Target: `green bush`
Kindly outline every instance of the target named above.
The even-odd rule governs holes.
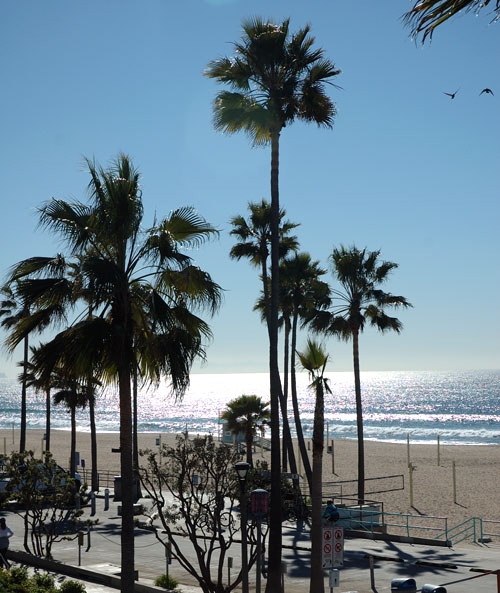
[[[163,574],[156,578],[154,582],[155,586],[163,588],[172,591],[176,591],[178,585],[178,581],[169,575]]]
[[[22,584],[27,583],[29,579],[27,567],[23,566],[15,567],[11,568],[8,572],[9,578],[12,583]]]
[[[67,580],[62,583],[59,590],[62,593],[86,593],[86,589],[83,583],[73,580]]]
[[[55,590],[55,578],[51,574],[47,573],[39,573],[34,575],[33,581],[39,591],[46,591],[50,593]]]

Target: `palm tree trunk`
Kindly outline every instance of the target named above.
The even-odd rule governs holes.
[[[361,392],[359,354],[359,330],[355,329],[352,333],[353,339],[353,358],[354,372],[355,388],[356,410],[357,427],[358,449],[358,503],[363,505],[365,496],[365,471],[364,448],[363,418]]]
[[[136,363],[134,361],[133,374],[133,436],[132,434],[133,442],[133,464],[136,481],[135,500],[143,496],[142,494],[140,482],[138,474],[139,460],[138,433],[138,375]]]
[[[70,477],[74,478],[76,471],[76,461],[75,457],[76,447],[76,403],[72,404],[70,409],[71,421],[71,433],[70,456]],[[75,398],[76,401],[76,395]]]
[[[292,324],[291,364],[291,387],[292,403],[298,444],[303,465],[310,492],[312,493],[312,472],[308,454],[303,433],[298,402],[296,380],[295,362],[296,356],[296,346],[298,316],[295,311],[294,313]]]
[[[279,283],[279,135],[279,130],[272,132],[271,137],[271,303],[269,325],[269,358],[270,380],[271,476],[268,573],[266,593],[282,593],[281,564],[282,533],[281,528],[281,471],[279,401],[281,385],[279,373],[278,358],[278,325]]]
[[[253,467],[253,440],[254,440],[252,431],[254,427],[250,427],[250,430],[247,429],[245,436],[246,446],[246,462],[251,466],[249,467]]]
[[[290,424],[288,416],[288,385],[289,363],[289,343],[290,327],[289,320],[285,319],[284,326],[285,326],[284,351],[284,381],[282,386],[280,386],[280,404],[283,428],[282,471],[286,472],[289,464],[291,474],[298,474],[298,470],[297,465],[290,428]]]
[[[288,383],[289,361],[289,347],[290,325],[288,317],[284,315],[284,352],[283,359],[284,363],[283,372],[284,378],[283,382],[282,401],[281,410],[283,419],[288,419]],[[284,442],[282,454],[282,470],[287,473],[288,463],[288,452],[289,444]],[[290,439],[291,441],[291,434]]]
[[[122,359],[121,367],[119,371],[120,428],[120,459],[121,473],[122,507],[121,552],[121,593],[130,593],[134,592],[134,517],[133,513],[134,495],[134,481],[132,451],[132,415],[131,392],[131,378],[128,363]]]
[[[45,451],[50,452],[50,448],[51,446],[50,442],[51,428],[51,390],[49,386],[46,390],[46,417],[45,440]],[[48,461],[48,455],[46,460]]]
[[[323,386],[318,380],[316,383],[316,398],[314,416],[313,432],[312,473],[312,478],[311,498],[312,502],[311,523],[311,566],[310,593],[324,593],[324,582],[322,562],[322,548],[323,544],[322,523],[322,473],[324,441],[324,397]]]
[[[27,404],[26,400],[27,396],[27,367],[29,359],[29,341],[27,336],[24,340],[23,369],[21,387],[21,412],[20,435],[20,453],[26,449],[26,428],[27,408]]]
[[[285,368],[284,372],[285,380],[285,389],[282,387],[280,378],[279,397],[283,426],[283,471],[287,471],[287,457],[289,458],[292,473],[297,473],[297,468],[291,435],[287,411],[287,391],[286,387],[287,379],[287,339],[285,336],[285,353],[284,357],[285,363]],[[266,261],[263,257],[261,270],[263,282],[263,288],[266,322],[269,339],[271,340],[270,334],[271,328],[270,322],[271,314],[271,306],[269,294],[269,288]]]
[[[98,458],[97,439],[97,433],[95,415],[95,395],[93,389],[89,394],[89,417],[90,425],[91,447],[91,489],[95,492],[99,490]]]

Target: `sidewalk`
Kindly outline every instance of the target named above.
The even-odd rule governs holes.
[[[444,585],[449,593],[491,593],[497,591],[497,575],[480,577],[481,573],[475,570],[500,570],[500,544],[465,545],[455,548],[438,546],[376,541],[364,539],[345,539],[344,564],[339,570],[341,586],[333,588],[333,593],[354,592],[361,593],[390,592],[392,579],[410,577],[416,579],[418,590],[425,584]],[[84,544],[79,550],[76,540],[57,543],[53,549],[54,558],[65,565],[77,566],[80,554],[82,568],[102,573],[119,571],[121,518],[118,514],[118,503],[109,498],[109,509],[104,512],[104,498],[98,497],[96,501],[96,514],[91,519],[98,519],[98,524],[91,530],[90,539],[85,537]],[[309,589],[309,553],[310,541],[308,527],[301,531],[293,524],[284,524],[282,557],[287,569],[284,578],[286,593],[303,593]],[[140,584],[152,588],[155,578],[166,572],[165,550],[150,531],[137,528],[135,546],[135,562]],[[169,567],[169,573],[181,583],[180,590],[184,593],[201,593],[195,579],[189,575],[174,561]],[[11,540],[11,550],[22,549],[23,519],[10,512],[6,520],[16,536]],[[111,587],[86,582],[87,593],[106,593],[117,590]],[[239,546],[234,547],[234,572],[240,567]],[[249,575],[251,593],[255,592],[255,568]],[[187,551],[191,551],[191,543],[185,539],[181,545]],[[143,498],[140,502],[148,507],[152,502]],[[84,517],[90,517],[90,507],[86,507]],[[325,591],[330,591],[325,571]],[[373,572],[370,571],[370,556],[373,556]],[[264,578],[261,589],[265,589]],[[463,580],[478,577],[473,580]]]

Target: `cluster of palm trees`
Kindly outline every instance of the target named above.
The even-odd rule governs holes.
[[[292,393],[298,440],[310,487],[313,483],[313,470],[308,464],[294,391],[294,378],[297,326],[300,318],[318,331],[352,338],[358,420],[360,439],[358,497],[364,500],[364,464],[361,395],[359,372],[358,336],[367,320],[383,331],[389,329],[400,330],[400,322],[384,313],[384,306],[410,306],[406,299],[383,292],[379,286],[396,265],[389,262],[377,263],[379,252],[368,253],[355,247],[336,249],[331,256],[334,270],[343,289],[332,295],[319,277],[326,272],[305,253],[282,259],[285,254],[296,251],[296,239],[288,234],[297,226],[285,221],[279,198],[279,151],[282,131],[297,119],[332,128],[337,108],[326,92],[327,85],[335,87],[334,81],[341,71],[316,47],[308,26],[292,34],[289,19],[277,24],[256,18],[244,21],[242,39],[234,44],[234,55],[209,62],[206,75],[229,88],[217,93],[214,103],[214,124],[216,129],[229,133],[242,131],[248,135],[254,145],[269,145],[271,149],[270,176],[270,203],[250,204],[251,215],[248,221],[240,216],[234,218],[232,233],[242,241],[231,250],[231,257],[248,257],[253,265],[260,267],[263,285],[262,297],[256,305],[268,327],[269,345],[271,455],[271,489],[267,593],[282,591],[281,572],[281,500],[274,493],[279,492],[282,463],[286,464],[284,452],[282,461],[280,442],[280,417],[282,422],[285,445],[292,472],[296,472],[293,449],[290,445],[286,398],[287,383],[282,386],[279,368],[278,332],[281,323],[285,329],[285,370],[290,364]],[[321,592],[324,586],[320,566],[313,565],[310,591]],[[321,346],[311,343],[310,353],[321,351]],[[315,388],[326,384],[313,375]],[[310,371],[315,373],[318,368],[311,359]],[[335,297],[341,301],[337,307],[334,302]],[[307,357],[303,352],[303,365]]]
[[[54,258],[34,257],[21,261],[12,267],[4,289],[5,299],[2,308],[3,324],[10,329],[6,344],[12,351],[20,342],[25,342],[22,380],[24,388],[29,384],[47,393],[47,409],[49,414],[51,389],[55,391],[54,402],[65,402],[73,415],[77,407],[87,405],[92,411],[96,387],[101,384],[118,385],[120,412],[120,459],[122,486],[122,591],[134,590],[134,488],[134,446],[132,400],[137,391],[137,382],[157,383],[167,375],[176,396],[182,396],[189,383],[189,372],[194,359],[205,356],[205,346],[212,333],[197,311],[215,312],[221,303],[221,289],[206,272],[196,266],[187,252],[219,232],[191,208],[180,208],[145,229],[139,174],[128,156],[120,154],[108,168],[102,168],[90,160],[86,161],[90,178],[88,203],[52,199],[39,208],[40,225],[52,231],[63,240],[67,252]],[[32,350],[29,359],[28,337],[50,327],[59,330],[54,337]],[[23,411],[20,449],[25,449],[25,411]],[[93,458],[92,467],[97,467],[97,457]]]
[[[15,264],[9,275],[1,311],[4,326],[10,330],[7,343],[12,350],[24,341],[21,449],[25,446],[25,391],[31,370],[39,390],[58,389],[58,398],[74,406],[92,404],[97,382],[118,384],[120,403],[120,443],[123,498],[122,509],[122,591],[133,591],[133,495],[135,407],[138,381],[158,382],[162,376],[169,375],[174,393],[181,395],[187,387],[192,360],[204,356],[204,344],[211,334],[207,323],[196,314],[196,308],[214,313],[220,304],[221,290],[206,272],[197,268],[182,248],[198,245],[218,232],[190,208],[181,208],[144,229],[139,175],[127,155],[120,155],[107,170],[87,160],[89,175],[89,204],[53,199],[39,208],[40,224],[63,238],[67,252],[52,258],[34,257]],[[334,250],[331,259],[342,290],[332,292],[321,278],[326,272],[307,254],[297,253],[298,243],[290,233],[297,225],[286,221],[279,200],[279,153],[282,132],[296,120],[332,128],[337,108],[326,92],[341,71],[315,46],[309,25],[293,33],[288,18],[277,25],[255,17],[242,23],[243,37],[234,44],[235,55],[210,61],[205,74],[229,88],[217,93],[214,103],[214,125],[220,132],[246,132],[254,145],[270,145],[270,203],[250,204],[251,218],[234,217],[232,233],[241,240],[231,251],[232,258],[246,257],[261,269],[263,292],[256,306],[267,326],[269,339],[271,458],[271,493],[280,491],[282,464],[297,472],[287,415],[288,372],[283,386],[280,378],[278,338],[280,325],[285,331],[285,368],[290,370],[292,401],[302,457],[307,459],[294,386],[298,325],[308,324],[317,331],[352,339],[358,416],[362,418],[359,372],[358,336],[367,320],[380,329],[400,330],[400,321],[385,314],[384,306],[410,306],[406,299],[383,292],[379,287],[396,264],[378,261],[379,254],[354,247]],[[282,591],[281,564],[281,497],[271,495],[267,593]],[[311,373],[316,394],[328,387],[323,378],[325,355],[311,342],[300,363]],[[28,336],[51,327],[61,329],[52,339],[35,350],[30,370]],[[280,418],[287,446],[282,458],[280,442]],[[312,467],[305,470],[312,487],[315,455]],[[53,376],[62,373],[67,383],[57,383]],[[360,477],[359,498],[364,499],[364,483]],[[364,475],[363,456],[359,456],[360,475]],[[362,449],[362,425],[358,425]]]
[[[283,331],[283,383],[280,387],[279,397],[283,430],[283,456],[281,469],[286,471],[288,461],[292,473],[298,473],[288,422],[288,400],[291,396],[295,428],[302,464],[311,496],[313,509],[313,534],[321,534],[321,495],[324,418],[324,394],[330,391],[324,374],[328,357],[322,344],[316,339],[308,339],[306,348],[301,352],[297,351],[298,330],[308,328],[317,335],[336,337],[343,340],[352,340],[358,438],[358,498],[361,503],[365,497],[365,480],[363,422],[359,354],[359,336],[368,322],[382,333],[389,330],[399,332],[403,326],[398,319],[387,314],[387,307],[410,307],[410,303],[403,297],[386,292],[381,287],[398,264],[380,260],[380,251],[368,251],[355,246],[334,248],[329,258],[333,275],[340,288],[332,288],[322,277],[328,272],[307,253],[298,251],[299,245],[297,238],[289,233],[298,226],[285,219],[285,211],[281,208],[279,229],[280,251],[279,280],[279,326]],[[230,256],[239,259],[244,257],[261,270],[262,290],[254,309],[260,313],[263,321],[267,323],[269,314],[269,282],[268,259],[270,236],[271,205],[264,200],[258,203],[250,203],[248,220],[242,215],[233,217],[231,234],[240,240],[230,250]],[[316,395],[313,429],[313,452],[311,465],[304,436],[298,402],[296,376],[297,356],[301,367],[309,373],[312,380],[311,387]],[[243,402],[240,397],[238,401],[239,418],[245,418]],[[242,430],[234,420],[229,428]],[[234,419],[234,413],[229,410],[224,415]],[[321,562],[316,571],[321,574]]]
[[[235,55],[210,62],[205,74],[230,88],[217,93],[214,103],[214,123],[217,130],[230,133],[242,131],[248,134],[254,145],[267,144],[271,146],[270,180],[271,210],[270,232],[271,238],[271,273],[268,318],[269,347],[271,454],[271,491],[278,492],[280,488],[280,402],[281,386],[278,361],[279,279],[279,157],[280,137],[283,130],[297,119],[307,122],[314,122],[321,126],[332,127],[335,114],[335,105],[326,92],[326,86],[341,72],[324,55],[324,50],[315,49],[309,25],[292,34],[289,18],[277,25],[257,17],[242,22],[243,35],[239,42],[234,43]],[[275,593],[282,590],[281,575],[281,506],[279,496],[270,496],[269,549],[273,551],[269,556],[266,591]]]

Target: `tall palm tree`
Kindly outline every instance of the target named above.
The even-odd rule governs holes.
[[[246,461],[253,467],[253,446],[255,437],[258,431],[262,431],[268,423],[270,417],[270,413],[268,409],[269,403],[263,402],[261,398],[255,395],[243,395],[230,401],[226,404],[226,408],[221,415],[221,419],[226,421],[228,430],[232,431],[234,434],[243,433],[245,437],[246,449]]]
[[[122,523],[121,538],[122,592],[134,590],[134,567],[133,464],[131,390],[132,369],[137,365],[139,375],[150,382],[157,382],[165,375],[169,376],[174,393],[181,397],[189,383],[189,371],[195,358],[204,356],[204,341],[211,336],[210,328],[193,310],[206,309],[213,314],[220,304],[221,290],[208,274],[194,265],[191,257],[182,251],[202,244],[206,239],[217,235],[217,231],[191,208],[179,208],[144,231],[140,176],[126,155],[120,154],[109,168],[105,169],[88,160],[90,204],[53,199],[40,208],[40,225],[58,233],[66,242],[70,257],[79,261],[82,285],[78,292],[78,300],[86,305],[85,289],[92,289],[93,315],[82,314],[50,341],[45,350],[45,369],[59,366],[73,370],[76,376],[87,377],[98,369],[101,380],[118,385],[120,409],[120,458],[122,485]]]
[[[268,274],[268,263],[271,250],[271,204],[262,198],[260,203],[249,202],[248,206],[250,213],[248,220],[240,215],[233,217],[230,222],[234,228],[229,233],[241,240],[230,249],[230,257],[238,260],[242,258],[247,258],[254,267],[260,267],[263,290],[263,300],[259,299],[256,309],[260,311],[268,329],[270,332],[270,286]],[[297,472],[287,412],[287,395],[280,383],[280,401],[283,423],[283,467],[285,468],[289,456],[292,474]],[[289,234],[298,224],[292,223],[285,219],[285,210],[280,208],[279,217],[279,253],[280,259],[298,249],[298,242],[296,237]],[[287,374],[285,368],[285,381],[287,381]]]
[[[292,404],[298,443],[309,488],[312,489],[312,473],[302,428],[298,400],[295,368],[296,364],[295,359],[299,321],[302,320],[302,326],[308,323],[310,310],[319,310],[330,305],[330,290],[328,284],[320,279],[327,271],[321,268],[318,261],[314,261],[308,253],[299,253],[282,261],[280,265],[280,308],[286,325],[290,325],[290,367]]]
[[[331,393],[327,378],[323,377],[329,357],[318,342],[308,339],[306,349],[302,352],[297,352],[301,365],[309,374],[311,381],[310,387],[315,393],[315,403],[313,429],[313,445],[312,458],[313,456],[311,499],[312,504],[311,515],[311,564],[310,593],[324,593],[324,582],[322,560],[323,535],[322,530],[322,476],[324,441],[324,393]]]
[[[340,249],[334,249],[330,257],[334,274],[343,290],[332,289],[334,304],[332,311],[318,311],[311,324],[314,329],[335,335],[346,341],[352,339],[358,443],[358,497],[360,504],[365,500],[365,475],[363,418],[360,373],[359,350],[359,336],[368,322],[381,332],[392,330],[398,333],[402,330],[402,324],[397,318],[388,316],[384,310],[388,307],[412,307],[405,297],[393,295],[378,288],[388,279],[389,274],[399,266],[395,263],[386,261],[379,262],[380,251],[369,252],[365,249],[360,250],[354,246],[347,248],[341,245]]]
[[[410,11],[404,15],[404,20],[411,28],[412,36],[416,38],[421,34],[423,44],[428,36],[430,41],[436,28],[449,19],[461,13],[473,12],[477,14],[479,11],[492,4],[491,0],[417,0]],[[494,22],[500,18],[500,0],[495,0],[495,6],[492,11]]]
[[[292,34],[289,29],[289,18],[279,24],[274,24],[257,17],[242,22],[243,34],[240,42],[234,43],[235,55],[231,58],[224,57],[210,62],[205,73],[235,91],[222,91],[217,94],[214,104],[214,121],[216,129],[225,132],[246,131],[255,145],[271,144],[271,303],[269,321],[269,349],[271,432],[271,462],[270,551],[266,591],[276,593],[282,590],[281,575],[281,502],[278,494],[280,487],[280,457],[279,403],[280,381],[278,361],[278,327],[279,255],[279,155],[280,137],[282,130],[296,119],[316,123],[321,126],[332,127],[335,114],[335,105],[325,92],[325,85],[341,72],[324,55],[324,50],[313,48],[314,40],[309,25]]]

